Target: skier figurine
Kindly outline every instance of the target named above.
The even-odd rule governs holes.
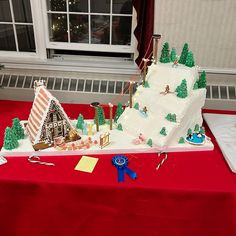
[[[146,106],[144,106],[143,111],[146,115],[147,114],[147,110],[148,111]]]
[[[169,85],[166,85],[165,89],[165,93],[169,93],[170,91]]]
[[[177,66],[178,68],[178,58],[176,58],[173,63],[172,67],[176,68]]]
[[[164,92],[160,92],[160,94],[166,95],[167,94],[174,93],[170,91],[170,89],[169,85],[166,85],[165,90]]]

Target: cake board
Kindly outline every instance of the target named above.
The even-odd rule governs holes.
[[[136,153],[148,153],[171,152],[181,152],[204,151],[209,151],[213,150],[214,146],[210,140],[203,145],[192,145],[188,143],[180,144],[178,143],[170,145],[171,146],[160,147],[153,145],[153,147],[148,146],[146,143],[136,145],[132,142],[135,138],[134,136],[124,131],[120,131],[116,129],[115,124],[112,130],[109,130],[109,125],[101,125],[100,131],[90,137],[94,140],[98,140],[101,134],[108,132],[110,133],[110,143],[102,149],[99,144],[92,146],[88,149],[72,150],[57,150],[53,147],[38,151],[34,150],[30,141],[27,134],[23,140],[19,140],[19,147],[15,149],[11,150],[5,150],[2,147],[0,154],[5,157],[20,156],[29,156],[33,155],[42,156],[65,156],[78,155],[113,154]],[[81,139],[85,139],[89,136],[81,135]],[[72,121],[73,124],[77,121]]]

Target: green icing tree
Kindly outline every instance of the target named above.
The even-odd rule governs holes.
[[[198,89],[198,82],[197,80],[194,84],[193,88],[194,90]]]
[[[171,113],[168,113],[166,117],[165,118],[169,121],[171,121]]]
[[[184,144],[185,142],[184,138],[182,137],[181,136],[178,142],[180,144]]]
[[[188,96],[187,87],[187,83],[185,78],[184,80],[182,80],[181,84],[178,86],[177,87],[175,91],[176,93],[177,91],[177,97],[182,98],[186,98]]]
[[[121,103],[118,103],[115,115],[114,120],[116,123],[118,119],[123,112],[123,108]]]
[[[205,134],[205,128],[204,127],[200,127],[200,132],[199,130],[200,134],[204,135],[202,134]]]
[[[175,122],[176,122],[176,114],[174,114],[168,113],[166,117],[165,117],[168,121]]]
[[[185,64],[186,62],[187,57],[188,53],[189,48],[188,50],[188,45],[189,44],[185,43],[183,48],[181,54],[179,61],[180,64]]]
[[[119,123],[117,127],[117,128],[119,131],[123,131],[122,125]]]
[[[195,64],[193,54],[190,50],[187,55],[187,56],[186,60],[185,65],[189,67],[193,67]]]
[[[139,103],[135,103],[134,108],[137,110],[139,110]]]
[[[146,88],[150,88],[150,86],[148,82],[149,81],[145,81],[144,86]]]
[[[160,134],[164,136],[166,136],[167,135],[166,130],[165,126],[164,128],[163,126],[161,130],[160,129]]]
[[[81,129],[82,130],[83,129],[84,119],[83,115],[81,114],[79,114],[77,121],[76,127],[77,129]]]
[[[103,108],[99,106],[100,107],[95,108],[97,109],[98,119],[98,121],[99,125],[102,125],[106,123],[105,121],[105,117]]]
[[[17,140],[25,138],[24,137],[24,129],[23,129],[19,119],[18,118],[14,118],[13,121],[12,126],[12,130],[15,135],[17,139]]]
[[[169,45],[168,42],[165,42],[162,49],[161,53],[160,62],[165,63],[171,62],[170,61]]]
[[[177,56],[176,55],[176,49],[174,48],[173,47],[170,54],[170,58],[173,63],[175,61]]]
[[[151,147],[153,146],[153,142],[151,138],[149,140],[148,138],[147,145]]]
[[[199,132],[199,126],[200,125],[196,124],[194,130],[195,132]]]
[[[207,86],[206,81],[206,75],[205,71],[203,71],[200,76],[199,80],[198,81],[198,88],[206,88],[206,84]]]
[[[13,131],[10,127],[7,127],[5,130],[4,139],[4,143],[3,147],[7,150],[11,150],[18,147],[19,144],[17,139]]]
[[[176,114],[172,114],[171,116],[171,120],[172,122],[176,122]]]
[[[190,127],[187,132],[187,135],[192,135],[192,129]]]

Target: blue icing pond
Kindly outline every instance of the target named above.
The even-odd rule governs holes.
[[[207,137],[203,134],[197,133],[192,133],[192,134],[187,136],[186,139],[186,141],[192,144],[200,145],[203,144],[206,138]]]

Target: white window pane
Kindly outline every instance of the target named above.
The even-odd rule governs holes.
[[[55,11],[66,11],[67,7],[66,9],[66,0],[47,0],[47,2],[48,10]]]
[[[132,14],[132,1],[130,0],[113,0],[112,10],[113,8],[112,12],[116,14]]]
[[[91,42],[94,44],[109,44],[110,38],[110,17],[108,16],[96,15],[92,15],[91,18],[91,38]]]
[[[68,42],[67,24],[67,15],[65,14],[48,14],[49,20],[49,21],[50,41],[63,42]]]
[[[110,0],[90,0],[91,4],[90,2],[91,6],[91,12],[94,13],[110,13]]]
[[[16,23],[17,22],[21,22],[32,23],[32,16],[31,11],[30,0],[12,0],[13,6],[14,15]]]
[[[15,38],[14,39],[13,25],[9,25],[4,24],[0,25],[0,50],[16,51]]]
[[[12,22],[11,14],[10,9],[9,0],[0,0],[0,21],[3,22]]]
[[[88,12],[88,0],[69,0],[69,11],[72,12]]]
[[[112,17],[112,44],[115,45],[130,45],[131,43],[131,29],[132,17],[120,16],[114,16],[116,17]]]
[[[16,25],[16,30],[17,34],[18,42],[19,51],[30,52],[35,52],[35,42],[34,37],[33,26],[29,25]]]
[[[89,39],[88,24],[88,15],[81,15],[75,14],[77,15],[71,14],[70,15],[70,34],[71,42],[85,43],[89,43]]]

